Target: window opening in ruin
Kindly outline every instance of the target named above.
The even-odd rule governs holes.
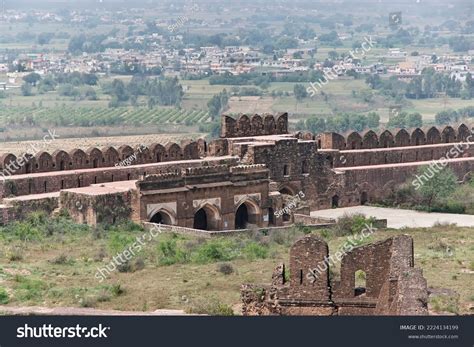
[[[303,160],[302,165],[302,174],[306,174],[309,173],[308,162],[305,160]]]
[[[366,281],[367,277],[366,273],[362,270],[357,270],[354,275],[355,283],[355,288],[354,292],[355,296],[357,296],[365,294],[366,290]]]
[[[273,208],[269,208],[268,212],[269,214],[269,226],[274,226],[275,224],[275,219],[274,212]]]
[[[331,204],[332,208],[337,208],[339,204],[339,199],[338,195],[334,195],[332,198]]]

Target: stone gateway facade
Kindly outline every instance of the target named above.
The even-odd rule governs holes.
[[[295,213],[307,215],[312,210],[359,205],[385,198],[400,184],[416,176],[417,169],[450,153],[446,163],[455,173],[460,181],[468,181],[474,162],[474,149],[469,146],[471,131],[466,125],[407,130],[341,134],[331,133],[314,134],[301,132],[288,133],[288,113],[274,115],[241,115],[236,118],[225,115],[221,117],[221,138],[210,141],[202,139],[180,143],[146,144],[134,148],[126,144],[105,148],[79,148],[69,151],[58,149],[52,153],[42,152],[34,154],[0,153],[0,224],[21,218],[30,211],[41,209],[49,213],[65,208],[76,221],[92,224],[112,222],[125,219],[141,222],[152,222],[199,230],[218,231],[230,231],[248,228],[281,226],[293,223]]]
[[[285,264],[278,265],[273,274],[271,285],[267,286],[243,285],[241,291],[244,315],[428,315],[427,305],[428,299],[427,283],[420,269],[414,267],[413,240],[409,235],[399,235],[383,241],[355,248],[342,257],[340,279],[331,281],[329,274],[329,265],[326,260],[329,255],[327,242],[313,235],[298,240],[292,247],[290,251],[289,279],[287,279]],[[364,273],[365,284],[360,286],[355,285],[357,274]],[[326,269],[317,273],[312,270],[316,268]]]

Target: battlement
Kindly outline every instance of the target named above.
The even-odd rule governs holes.
[[[244,114],[239,115],[236,119],[228,115],[221,115],[221,138],[245,137],[271,135],[284,134],[288,134],[288,113],[280,113],[274,116],[270,114],[260,115],[256,114],[251,116]]]
[[[448,143],[465,142],[470,140],[471,131],[465,124],[461,124],[457,127],[447,126],[441,129],[434,126],[427,129],[418,128],[409,130],[401,129],[394,134],[387,129],[378,134],[371,130],[361,134],[357,132],[352,132],[346,135],[330,132],[319,134],[316,138],[318,142],[318,147],[322,149],[336,149],[343,150],[366,149],[415,146]]]
[[[232,174],[249,173],[259,172],[268,170],[265,164],[255,164],[251,165],[240,165],[229,168]]]
[[[84,150],[76,148],[69,151],[58,149],[51,154],[45,151],[41,151],[37,153],[27,153],[16,156],[12,153],[8,153],[0,154],[0,171],[6,177],[13,175],[35,173],[73,170],[94,168],[124,166],[186,160],[199,159],[205,151],[206,144],[204,140],[197,141],[190,141],[184,142],[181,146],[173,142],[162,145],[158,143],[154,143],[150,145],[140,145],[133,148],[128,145],[123,145],[117,148],[111,146],[106,147],[101,150],[95,147]]]
[[[201,176],[213,174],[225,174],[229,173],[229,166],[227,165],[216,165],[212,166],[204,166],[200,167],[186,168],[184,171],[185,176]]]

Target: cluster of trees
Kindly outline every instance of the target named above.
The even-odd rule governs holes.
[[[170,78],[160,79],[156,78],[152,79],[142,75],[135,75],[127,85],[121,79],[115,79],[110,83],[105,84],[102,86],[104,93],[111,96],[111,100],[108,107],[117,107],[125,105],[129,102],[134,106],[138,106],[138,97],[143,96],[146,98],[148,107],[152,108],[158,105],[169,106],[179,106],[184,95],[183,89],[177,78]]]
[[[368,128],[374,129],[379,127],[380,121],[380,117],[376,112],[372,112],[366,115],[358,114],[349,114],[347,113],[332,117],[325,118],[317,117],[312,117],[305,120],[300,120],[296,125],[296,130],[306,130],[313,133],[330,132],[334,132],[343,133],[351,130],[360,132]]]
[[[423,126],[423,123],[421,114],[417,113],[411,113],[409,114],[405,112],[400,112],[400,113],[396,115],[391,117],[388,122],[387,125],[388,128],[414,128]]]
[[[218,118],[221,113],[225,111],[228,107],[229,96],[225,88],[223,91],[218,94],[213,96],[208,102],[207,104],[211,118],[213,121],[217,118]]]
[[[379,90],[385,95],[396,97],[404,96],[410,99],[434,98],[438,93],[444,93],[448,96],[453,97],[461,97],[468,100],[474,96],[474,82],[470,73],[467,74],[466,81],[463,87],[463,83],[454,77],[450,77],[449,74],[441,73],[436,73],[433,68],[425,68],[420,75],[415,77],[408,83],[400,81],[395,75],[386,80],[382,79],[379,75],[369,75],[366,79],[366,83],[373,89]]]
[[[310,72],[298,73],[293,73],[282,76],[278,76],[262,75],[258,73],[253,73],[238,75],[233,75],[229,73],[221,75],[214,75],[210,77],[209,82],[212,85],[255,85],[264,87],[273,82],[290,82],[297,83],[318,81],[320,79],[324,77],[323,73],[320,71],[311,70]]]
[[[95,100],[96,98],[96,91],[91,87],[97,85],[98,81],[98,77],[94,74],[74,72],[70,73],[66,73],[50,74],[43,77],[37,73],[33,72],[23,77],[24,83],[21,88],[21,91],[24,96],[29,96],[34,95],[34,87],[39,94],[43,94],[52,91],[57,90],[60,95],[65,96],[70,96],[75,98],[83,96],[88,99]]]
[[[456,176],[449,167],[444,167],[440,165],[436,166],[432,166],[421,167],[415,176],[411,178],[404,184],[398,187],[386,199],[378,202],[385,205],[434,212],[463,213],[473,214],[474,210],[474,202],[472,198],[474,191],[474,184],[473,180],[462,185],[457,184],[458,180]]]
[[[456,110],[449,109],[438,112],[435,116],[435,120],[437,125],[446,125],[458,122],[462,119],[469,118],[474,118],[474,106],[470,106]]]

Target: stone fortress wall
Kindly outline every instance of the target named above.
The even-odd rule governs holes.
[[[415,176],[419,168],[448,155],[448,164],[462,182],[469,178],[473,162],[473,149],[466,143],[471,133],[467,125],[449,126],[442,129],[438,128],[374,132],[342,134],[332,133],[313,134],[301,132],[292,134],[288,132],[288,113],[276,115],[240,115],[235,119],[226,115],[222,115],[221,138],[209,141],[202,139],[176,144],[151,144],[136,148],[126,145],[115,148],[64,151],[58,150],[51,154],[43,152],[27,159],[13,174],[0,181],[0,223],[17,218],[48,200],[47,212],[66,205],[79,220],[94,223],[101,219],[89,210],[87,219],[66,200],[89,194],[91,200],[100,200],[97,196],[121,194],[121,189],[115,189],[124,184],[133,192],[133,199],[125,199],[130,208],[122,210],[122,217],[138,221],[165,220],[178,226],[222,230],[240,228],[247,223],[263,227],[284,225],[292,222],[292,213],[335,207],[353,206],[384,198],[398,185]],[[0,173],[19,163],[17,157],[10,153],[0,154]],[[297,195],[304,196],[289,214],[275,214],[291,204],[291,198]],[[194,220],[198,212],[202,217],[201,222]],[[13,212],[12,205],[24,207]],[[123,211],[133,211],[125,216]]]

